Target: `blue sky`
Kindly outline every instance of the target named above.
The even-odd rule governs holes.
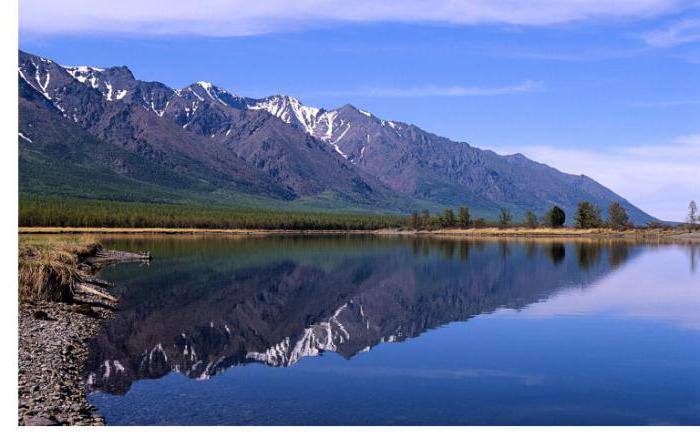
[[[110,10],[85,1],[42,2],[27,0],[20,4],[20,48],[67,65],[127,65],[139,79],[160,81],[176,88],[205,79],[241,95],[259,97],[274,94],[292,94],[308,105],[332,108],[348,102],[386,119],[410,122],[432,132],[503,153],[520,152],[565,171],[594,177],[650,213],[664,219],[683,220],[689,199],[700,199],[700,2],[665,0],[574,1],[535,0],[528,2],[493,0],[419,2],[303,0],[293,3],[269,0],[253,6],[248,2],[175,2],[122,0]]]

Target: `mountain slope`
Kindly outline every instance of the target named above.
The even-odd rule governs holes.
[[[518,219],[528,210],[542,213],[553,205],[562,206],[571,218],[578,202],[586,200],[605,208],[611,201],[621,202],[634,222],[645,223],[653,218],[589,177],[566,174],[517,154],[504,156],[432,134],[410,124],[383,120],[350,105],[333,110],[309,107],[292,97],[279,95],[261,99],[243,98],[202,80],[180,89],[172,89],[162,83],[138,81],[127,67],[65,67],[47,59],[19,52],[20,134],[37,139],[36,144],[20,138],[22,190],[39,194],[75,195],[76,191],[95,198],[112,198],[122,192],[121,199],[135,196],[140,183],[158,199],[195,199],[225,203],[239,195],[316,207],[390,211],[468,206],[478,215],[494,218],[500,208],[508,208]],[[54,165],[58,162],[118,178],[97,185],[83,184],[79,191],[73,186],[77,169],[65,172],[64,178]]]
[[[250,109],[264,110],[332,145],[340,156],[367,172],[376,176],[394,190],[415,198],[428,200],[449,206],[466,204],[479,211],[493,214],[504,207],[521,216],[528,210],[542,213],[554,205],[562,206],[571,218],[578,202],[586,200],[598,205],[603,209],[611,202],[618,201],[627,209],[632,220],[638,223],[646,223],[653,218],[620,196],[588,177],[567,174],[540,163],[528,159],[521,154],[503,156],[426,132],[415,126],[403,123],[383,120],[349,105],[330,111],[302,106],[295,98],[274,96],[248,105]]]
[[[161,183],[175,189],[189,189],[212,192],[218,190],[226,190],[281,199],[293,198],[293,194],[283,189],[229,151],[204,137],[182,131],[177,125],[125,100],[108,100],[109,90],[105,96],[100,90],[73,78],[66,69],[51,61],[20,53],[20,108],[24,99],[33,101],[34,105],[25,105],[25,111],[20,112],[20,124],[30,138],[43,136],[42,130],[60,123],[52,122],[42,127],[30,126],[26,118],[32,110],[41,107],[44,111],[52,110],[53,121],[57,117],[77,128],[121,150],[135,155],[154,169],[179,176],[173,179],[161,180]],[[46,138],[59,143],[68,150],[76,145],[69,136],[65,136],[69,131],[63,130]],[[90,160],[99,156],[85,155],[85,159]]]
[[[140,202],[175,203],[190,203],[194,202],[223,206],[233,203],[249,207],[265,202],[274,206],[274,200],[225,188],[214,190],[210,184],[183,172],[167,168],[157,162],[98,138],[67,119],[32,88],[20,82],[20,93],[24,96],[19,103],[19,190],[21,195],[44,195]]]
[[[46,99],[67,119],[99,138],[179,173],[185,173],[212,187],[212,191],[222,189],[285,200],[319,198],[372,209],[394,205],[394,209],[407,202],[372,176],[338,158],[324,142],[302,133],[267,113],[246,110],[242,100],[203,81],[179,90],[173,90],[157,82],[144,82],[136,80],[127,68],[63,67],[49,60],[20,52],[20,80]]]

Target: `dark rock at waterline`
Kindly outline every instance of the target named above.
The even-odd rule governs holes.
[[[47,321],[52,320],[46,312],[41,310],[38,310],[33,312],[33,318],[37,320],[43,320]]]

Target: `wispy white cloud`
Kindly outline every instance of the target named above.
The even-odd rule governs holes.
[[[676,46],[693,42],[700,40],[700,19],[686,19],[674,23],[666,28],[652,31],[642,35],[642,39],[649,45],[655,47],[663,48]]]
[[[426,85],[406,87],[370,87],[341,91],[320,92],[319,95],[354,96],[381,97],[450,97],[473,96],[487,96],[517,94],[538,91],[543,89],[543,83],[536,81],[528,80],[517,84],[499,87],[444,86],[430,85]]]
[[[570,149],[546,145],[528,145],[501,147],[490,147],[501,153],[522,153],[532,159],[545,163],[565,172],[575,174],[584,174],[596,180],[626,198],[634,204],[653,215],[665,220],[684,221],[690,199],[700,200],[700,134],[678,136],[665,144],[634,147],[611,148],[606,150],[594,150],[589,147]]]
[[[20,2],[20,31],[36,34],[76,33],[161,34],[188,34],[218,36],[238,36],[290,31],[326,26],[335,23],[368,23],[375,22],[420,23],[537,25],[548,25],[595,19],[636,18],[653,16],[678,10],[695,0],[577,0],[573,1],[553,0],[436,0],[429,2],[422,0],[356,0],[351,2],[340,0],[271,0],[261,1],[239,0],[176,1],[172,0],[123,0],[108,3],[91,0],[66,0],[62,1],[24,0]]]

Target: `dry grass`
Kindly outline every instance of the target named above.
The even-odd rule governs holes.
[[[19,234],[58,234],[62,235],[75,234],[187,234],[215,234],[238,235],[275,234],[295,234],[299,233],[318,234],[361,233],[367,234],[374,232],[371,230],[299,230],[277,229],[237,229],[181,228],[120,228],[98,227],[19,227]]]
[[[18,261],[18,285],[19,297],[21,301],[34,300],[65,302],[72,301],[76,285],[81,277],[79,265],[82,260],[99,249],[99,243],[92,238],[84,236],[21,236],[19,240]]]
[[[562,237],[614,237],[637,238],[648,238],[667,237],[682,234],[688,231],[681,229],[635,229],[617,230],[605,228],[580,229],[572,228],[522,228],[518,227],[510,228],[493,228],[470,228],[462,229],[458,228],[437,230],[431,232],[436,234],[459,235],[488,236],[519,236],[526,237],[530,236],[537,237],[543,236]]]
[[[567,228],[530,228],[518,227],[500,228],[496,227],[480,228],[450,228],[431,230],[417,231],[409,229],[349,230],[284,230],[262,229],[212,229],[190,228],[150,228],[66,227],[20,227],[19,232],[23,237],[33,233],[38,237],[44,234],[84,236],[88,234],[127,235],[131,234],[146,235],[165,235],[169,234],[186,235],[219,235],[240,236],[278,234],[372,234],[427,234],[464,236],[469,237],[520,237],[524,238],[541,237],[643,238],[671,238],[683,235],[690,235],[689,239],[696,241],[699,239],[697,232],[693,234],[687,229],[680,227],[656,228],[642,228],[622,230],[618,230],[603,228],[585,229]]]

